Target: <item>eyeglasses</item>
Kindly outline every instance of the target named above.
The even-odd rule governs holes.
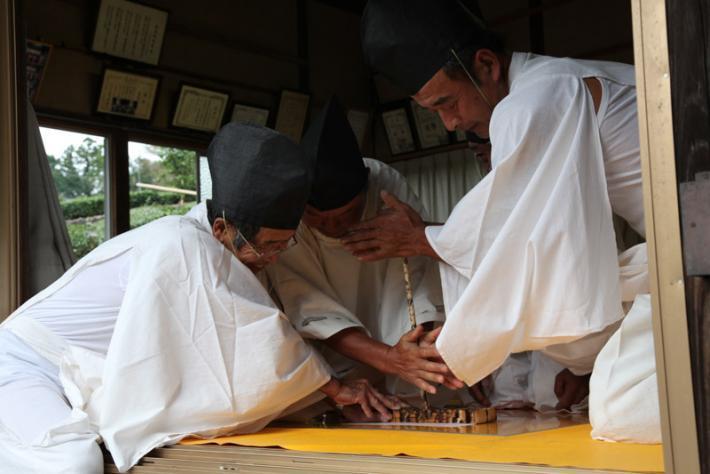
[[[234,240],[232,243],[233,250],[236,255],[236,249],[241,247],[243,245],[258,258],[269,258],[279,254],[293,247],[298,243],[295,235],[285,241],[281,241],[259,246],[253,244],[241,233],[239,229],[235,227],[236,235]],[[226,226],[228,221],[226,219],[224,211],[221,214]]]
[[[259,258],[267,258],[272,257],[286,251],[294,246],[298,243],[295,235],[285,241],[280,241],[265,245],[259,246],[253,244],[247,239],[243,235],[237,228],[236,230],[237,235],[235,239],[237,242],[237,248],[243,245],[256,256]]]

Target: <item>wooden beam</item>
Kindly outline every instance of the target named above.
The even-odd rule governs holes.
[[[1,158],[0,163],[0,321],[8,316],[21,303],[21,264],[20,257],[21,245],[20,222],[20,135],[20,108],[25,106],[18,100],[22,77],[18,74],[17,39],[16,23],[17,19],[16,2],[12,0],[0,0],[0,154]]]
[[[186,130],[173,130],[150,127],[143,124],[137,124],[131,121],[115,120],[102,116],[88,116],[73,114],[61,111],[39,108],[36,112],[41,126],[63,129],[76,132],[93,134],[107,137],[116,131],[123,131],[127,136],[129,141],[136,141],[143,142],[158,146],[193,149],[199,152],[205,152],[211,138],[211,134]]]
[[[545,11],[574,2],[575,0],[549,0],[542,4],[533,7],[529,6],[525,8],[519,8],[498,17],[490,19],[488,23],[491,27],[495,28],[521,20],[530,17],[531,15],[540,14]]]
[[[298,50],[299,58],[301,61],[299,65],[299,89],[304,92],[310,93],[310,78],[308,36],[309,29],[307,4],[306,0],[298,0],[297,7],[297,22]]]
[[[545,50],[544,41],[544,20],[543,16],[544,12],[542,9],[542,0],[529,0],[529,6],[530,12],[529,20],[530,52],[537,54],[544,54]]]

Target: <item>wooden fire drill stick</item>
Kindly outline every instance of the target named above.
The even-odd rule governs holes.
[[[407,303],[408,307],[408,312],[411,328],[413,331],[417,326],[416,315],[413,300],[413,294],[409,269],[408,260],[405,256],[402,261]],[[421,389],[421,393],[425,406],[425,410],[429,409],[428,397],[425,391]]]
[[[415,310],[413,300],[413,294],[408,263],[408,260],[405,256],[402,261],[405,285],[407,305],[408,305],[408,310],[409,318],[412,330],[416,328],[417,324]]]

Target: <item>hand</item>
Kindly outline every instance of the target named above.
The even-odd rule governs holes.
[[[364,379],[340,381],[332,377],[329,382],[320,389],[338,405],[344,406],[353,405],[359,405],[362,411],[367,418],[373,418],[377,415],[383,421],[388,421],[391,417],[391,410],[400,408],[401,405],[396,397],[385,396],[372,386],[368,380]]]
[[[359,405],[347,405],[341,410],[342,414],[348,421],[357,423],[364,422],[374,422],[381,421],[377,413],[373,416],[367,417]],[[393,409],[398,409],[408,405],[398,398],[392,395],[383,395],[395,404],[398,407]]]
[[[431,383],[444,383],[451,374],[447,366],[442,362],[436,362],[430,359],[442,360],[434,345],[419,346],[419,339],[424,333],[423,326],[419,325],[415,329],[408,332],[402,336],[397,344],[388,350],[380,370],[385,373],[393,374],[427,392],[432,394],[436,394],[436,387]]]
[[[433,347],[443,327],[444,326],[439,326],[439,327],[427,333],[421,338],[419,340],[419,347]],[[452,390],[456,390],[464,387],[465,383],[456,377],[449,369],[449,373],[444,374],[444,380],[443,385]],[[430,360],[444,364],[446,364],[441,356],[438,357],[430,358]]]
[[[559,401],[556,407],[557,410],[568,409],[573,405],[581,402],[589,393],[589,383],[590,375],[576,376],[569,369],[565,369],[557,374],[555,381],[554,391]]]
[[[492,392],[493,383],[492,376],[488,375],[487,377],[470,387],[469,388],[469,392],[478,403],[486,407],[490,407],[491,403],[486,394]]]
[[[424,230],[426,225],[416,211],[386,191],[382,191],[381,196],[386,208],[372,219],[353,225],[341,240],[343,246],[361,261],[374,261],[386,258],[425,255],[437,257],[429,245]]]

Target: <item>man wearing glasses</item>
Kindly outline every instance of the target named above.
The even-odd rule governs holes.
[[[78,262],[65,275],[19,308],[0,328],[0,462],[3,472],[103,473],[103,457],[97,441],[100,437],[120,470],[127,470],[152,448],[177,442],[189,433],[208,436],[257,431],[283,412],[326,396],[341,405],[358,404],[366,413],[378,412],[385,420],[394,404],[362,380],[340,383],[310,346],[301,339],[253,274],[277,258],[277,254],[294,244],[293,237],[310,190],[311,169],[298,146],[279,133],[257,126],[228,124],[214,138],[207,153],[214,183],[208,225],[184,216],[165,217],[107,241]]]
[[[439,261],[447,319],[435,345],[455,375],[472,386],[502,365],[510,354],[538,349],[562,366],[553,387],[561,408],[566,408],[586,395],[585,379],[593,369],[590,411],[595,437],[620,440],[661,441],[657,400],[646,403],[636,395],[657,396],[650,319],[643,285],[628,289],[628,273],[618,263],[612,212],[621,217],[642,236],[644,225],[634,69],[630,65],[539,56],[528,53],[506,53],[501,42],[461,0],[369,0],[363,15],[361,29],[364,55],[373,68],[403,88],[420,105],[438,113],[448,129],[458,129],[490,140],[492,171],[459,202],[444,226],[427,226],[412,208],[392,198],[387,212],[372,221],[356,225],[345,240],[354,255],[367,262],[395,256],[426,255]],[[635,305],[597,362],[597,356],[626,313],[622,303]],[[643,265],[632,257],[626,259],[638,268]],[[645,257],[645,248],[636,248],[638,256]]]

